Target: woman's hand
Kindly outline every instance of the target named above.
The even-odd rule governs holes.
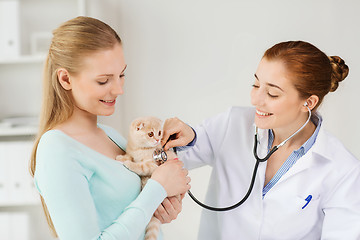
[[[165,199],[155,212],[154,215],[157,219],[159,219],[162,224],[167,223],[169,223],[177,218],[178,214],[181,212],[182,208],[182,200],[185,195],[186,194],[181,194],[181,196],[176,196],[170,197]]]
[[[167,193],[168,198],[169,197],[183,194],[191,188],[189,184],[191,180],[188,176],[188,170],[184,169],[181,161],[176,158],[176,159],[166,161],[165,163],[156,168],[151,177],[154,180],[158,182],[163,186]]]
[[[163,127],[163,138],[161,143],[165,150],[167,150],[170,148],[180,146],[185,146],[193,140],[195,136],[195,134],[192,128],[179,119],[175,117],[176,118],[171,118],[166,120]],[[167,142],[170,137],[170,136],[174,136],[174,139],[173,139],[168,142]],[[166,144],[165,146],[163,145]]]

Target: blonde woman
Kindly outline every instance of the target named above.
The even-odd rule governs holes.
[[[38,189],[49,224],[54,233],[61,239],[77,240],[102,239],[143,239],[146,226],[155,211],[158,218],[163,222],[169,222],[177,216],[181,209],[181,203],[171,196],[185,193],[189,188],[190,179],[180,160],[172,160],[158,168],[140,193],[140,178],[134,173],[126,169],[121,162],[115,160],[115,156],[125,153],[126,140],[112,128],[97,123],[97,116],[107,116],[113,114],[117,97],[123,93],[124,73],[126,68],[121,41],[116,32],[106,24],[96,19],[87,17],[78,17],[64,23],[53,32],[53,37],[45,66],[43,87],[44,91],[40,128],[31,159],[31,171]]]

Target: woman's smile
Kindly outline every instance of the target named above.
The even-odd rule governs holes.
[[[271,113],[269,113],[261,111],[257,109],[256,110],[256,114],[260,117],[264,117],[274,115]]]
[[[100,102],[101,102],[108,106],[114,106],[116,102],[116,99],[112,100],[100,100]]]

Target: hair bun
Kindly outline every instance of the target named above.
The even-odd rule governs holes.
[[[331,85],[330,92],[333,92],[338,88],[339,82],[343,81],[347,76],[349,71],[349,69],[347,65],[345,64],[344,60],[337,56],[331,56],[329,57],[331,68],[332,68],[331,81]]]

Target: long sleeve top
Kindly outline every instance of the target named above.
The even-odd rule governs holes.
[[[95,239],[112,240],[119,239],[136,240],[144,238],[145,229],[151,217],[166,196],[166,191],[158,182],[150,179],[142,191],[140,177],[129,170],[120,162],[101,154],[72,138],[59,130],[50,130],[42,136],[37,149],[37,161],[34,179],[36,187],[44,199],[58,235],[61,240],[83,240]],[[103,125],[99,125],[112,141],[125,151],[126,140],[112,128]]]

